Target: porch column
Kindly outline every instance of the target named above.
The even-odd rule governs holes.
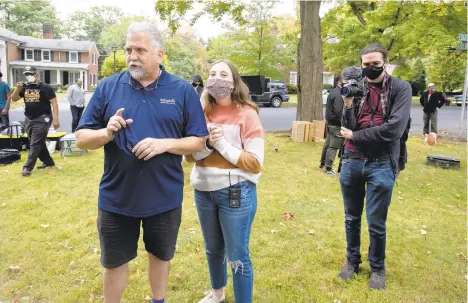
[[[57,84],[62,84],[61,77],[61,70],[59,69],[57,69]]]
[[[84,71],[84,77],[83,86],[85,91],[88,91],[88,75],[87,71]]]

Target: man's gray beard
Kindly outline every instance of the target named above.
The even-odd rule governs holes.
[[[140,69],[136,70],[134,70],[130,69],[131,76],[135,79],[138,80],[143,78],[146,74],[143,68]]]

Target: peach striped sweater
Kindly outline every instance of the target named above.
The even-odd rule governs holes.
[[[188,162],[196,162],[192,170],[190,178],[191,184],[196,190],[203,191],[214,191],[228,187],[230,183],[235,184],[247,180],[253,183],[258,184],[264,159],[264,131],[257,113],[254,109],[246,106],[242,107],[233,104],[229,106],[215,106],[212,110],[210,117],[206,117],[208,126],[213,125],[220,126],[223,130],[224,138],[216,143],[213,150],[206,147],[201,151],[185,157]]]

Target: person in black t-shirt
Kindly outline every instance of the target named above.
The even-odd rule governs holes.
[[[39,170],[56,165],[50,155],[46,146],[46,142],[48,131],[51,125],[56,129],[59,127],[58,105],[55,92],[50,85],[39,81],[38,73],[36,68],[31,66],[27,66],[23,73],[27,79],[27,83],[18,82],[17,86],[11,97],[14,102],[23,98],[25,105],[25,117],[26,130],[30,143],[30,149],[27,161],[23,168],[22,176],[30,176],[38,158],[44,163],[37,167]],[[53,112],[51,109],[51,103],[53,107]]]

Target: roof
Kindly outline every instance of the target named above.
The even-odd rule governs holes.
[[[89,65],[90,64],[77,63],[55,62],[30,61],[18,60],[16,61],[11,62],[8,64],[12,67],[33,66],[37,68],[53,68],[74,69],[83,69],[87,70]]]
[[[0,27],[0,38],[5,38],[3,39],[7,40],[11,41],[12,40],[19,43],[23,41],[20,40],[20,36],[15,33],[8,30]]]
[[[63,40],[61,39],[45,39],[37,38],[26,36],[19,36],[21,41],[20,47],[25,48],[48,49],[59,50],[83,51],[88,52],[95,44],[94,42],[86,41]]]
[[[53,50],[73,51],[88,52],[93,46],[97,46],[94,42],[90,41],[80,41],[60,39],[48,39],[36,38],[28,36],[20,36],[15,33],[4,28],[0,28],[0,38],[2,37],[8,40],[13,40],[19,43],[19,47],[22,48],[48,49]],[[96,47],[99,56],[99,52]]]

